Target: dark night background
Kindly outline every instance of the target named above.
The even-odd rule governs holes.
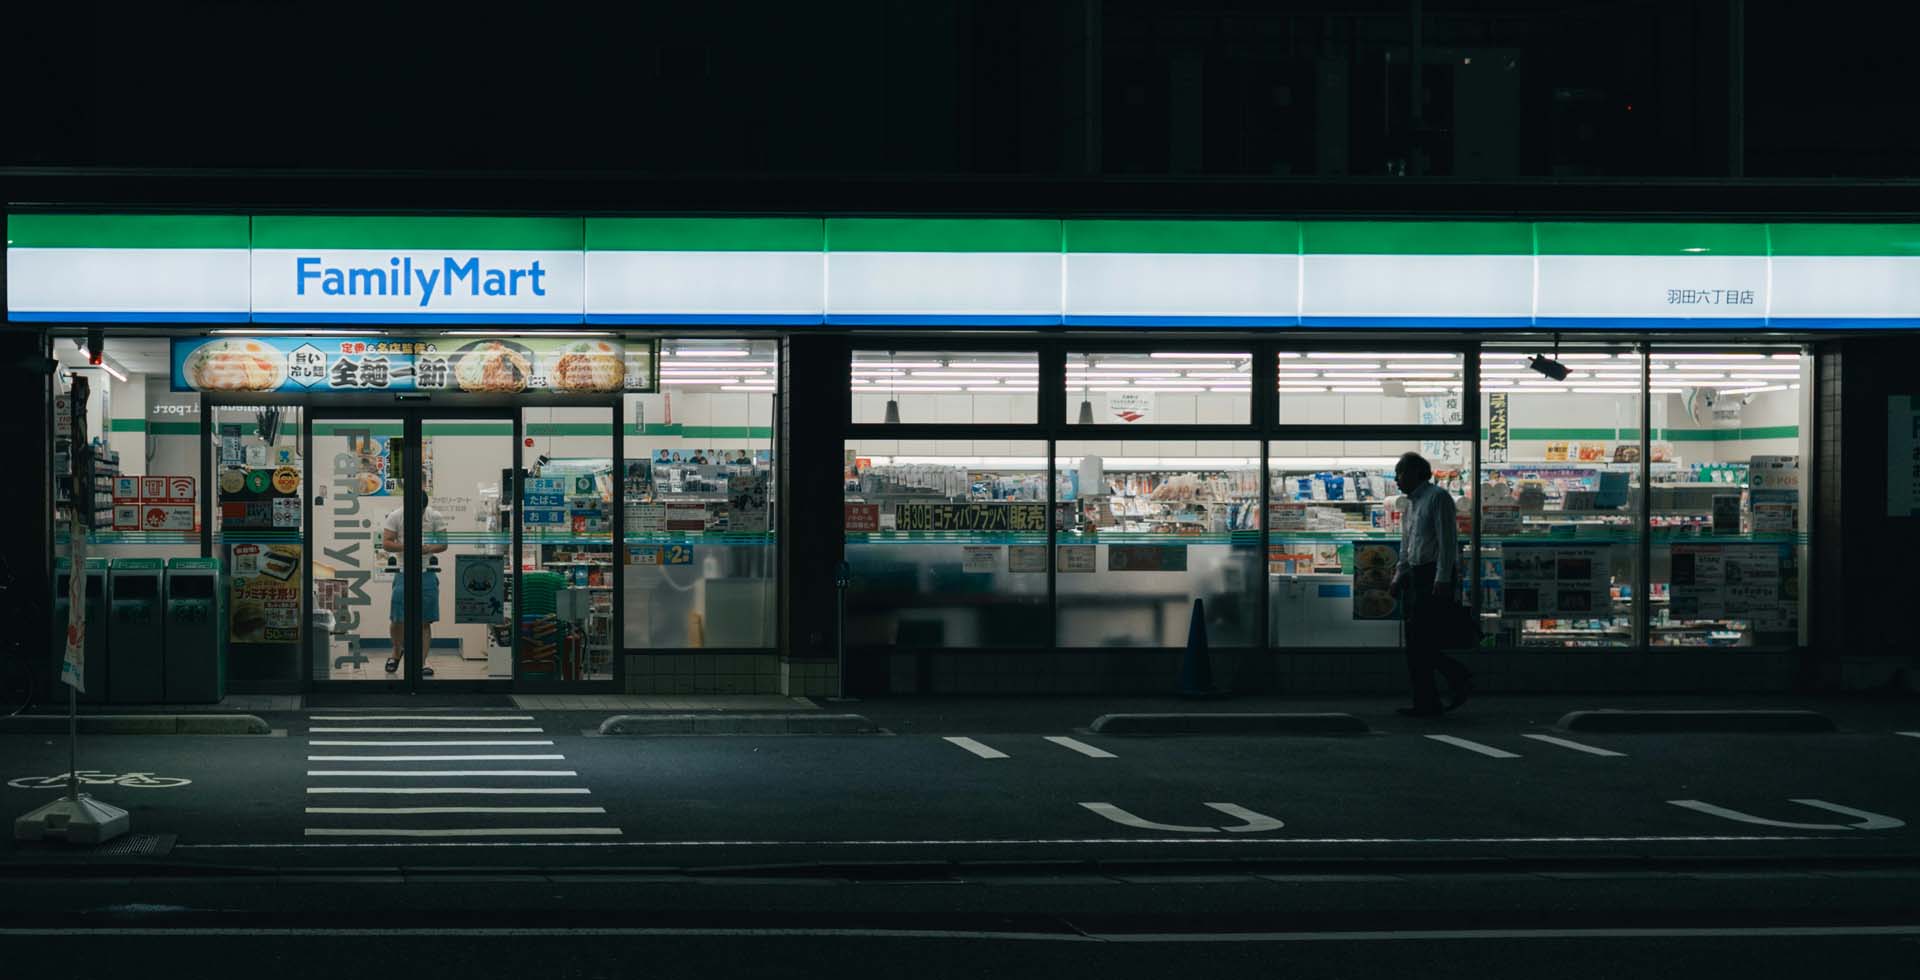
[[[849,0],[832,3],[537,4],[512,6],[234,2],[39,4],[9,10],[7,165],[612,172],[646,175],[892,175],[1576,178],[1870,178],[1912,176],[1919,144],[1901,52],[1911,35],[1893,5],[1768,2],[1261,2],[1155,3],[1142,0]],[[1417,89],[1407,71],[1416,50],[1422,65]]]

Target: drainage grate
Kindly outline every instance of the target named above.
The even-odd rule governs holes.
[[[127,834],[111,841],[86,849],[83,853],[88,856],[141,857],[164,857],[170,852],[177,839],[176,834]]]

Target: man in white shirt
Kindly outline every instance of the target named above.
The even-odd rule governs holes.
[[[1414,705],[1398,709],[1403,714],[1419,717],[1442,714],[1434,673],[1446,675],[1450,697],[1447,710],[1461,706],[1472,693],[1471,674],[1462,663],[1442,653],[1448,621],[1459,612],[1453,599],[1459,548],[1456,521],[1456,506],[1450,493],[1432,482],[1432,465],[1418,453],[1408,452],[1398,460],[1394,478],[1408,498],[1408,510],[1403,519],[1401,546],[1392,588],[1402,601],[1406,652]]]
[[[446,520],[438,510],[429,505],[423,510],[424,526],[421,551],[423,556],[421,645],[423,678],[433,676],[434,670],[427,665],[426,654],[431,648],[431,624],[439,619],[438,569],[426,563],[426,556],[446,552]],[[404,653],[404,601],[406,582],[404,570],[395,570],[393,577],[390,604],[390,633],[394,654],[386,661],[385,670],[389,673],[397,672]],[[384,520],[381,539],[382,547],[394,561],[401,561],[405,546],[406,509],[404,503],[391,511]]]

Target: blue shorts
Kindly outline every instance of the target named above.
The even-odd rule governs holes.
[[[423,620],[428,623],[438,622],[439,616],[438,572],[430,570],[423,578],[422,586]],[[390,601],[390,621],[397,624],[403,622],[406,582],[404,572],[396,572],[393,577],[393,583]]]

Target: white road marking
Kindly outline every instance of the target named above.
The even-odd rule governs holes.
[[[1507,759],[1520,757],[1518,754],[1470,740],[1450,735],[1431,734],[1424,737],[1495,758]]]
[[[418,733],[541,733],[545,730],[540,727],[424,727],[411,726],[389,727],[374,726],[370,727],[310,727],[309,733],[376,733],[385,734]]]
[[[578,772],[570,770],[308,770],[306,776],[311,777],[425,777],[431,778],[481,776],[543,777],[576,777]]]
[[[1204,803],[1205,806],[1243,821],[1243,825],[1230,827],[1198,826],[1169,824],[1146,820],[1110,803],[1098,802],[1082,802],[1081,806],[1114,822],[1139,829],[1208,834],[1224,831],[1234,833],[1261,832],[1278,829],[1284,826],[1282,821],[1230,803]]]
[[[398,747],[455,746],[469,747],[548,746],[555,744],[553,740],[537,740],[533,739],[517,740],[343,740],[309,739],[310,746],[375,746]]]
[[[623,833],[618,827],[526,827],[522,828],[305,828],[305,835],[311,837],[359,837],[366,836],[389,837],[393,836],[430,838],[439,837],[559,836],[619,836]]]
[[[305,808],[307,814],[440,814],[463,813],[540,813],[544,814],[581,813],[604,814],[605,808],[597,806],[433,806],[409,807],[344,807],[310,806]]]
[[[1920,925],[1883,926],[1687,927],[1631,927],[1233,933],[1094,933],[802,927],[720,927],[698,928],[648,927],[477,927],[196,927],[0,928],[0,936],[47,938],[112,937],[207,937],[364,938],[436,937],[494,938],[595,937],[687,937],[778,938],[801,937],[1018,941],[1029,942],[1158,944],[1453,941],[1474,940],[1488,941],[1604,939],[1895,937],[1920,935]]]
[[[1895,734],[1909,737],[1920,738],[1920,731],[1897,731]]]
[[[399,794],[412,795],[435,794],[516,795],[587,795],[590,791],[586,788],[468,787],[307,787],[306,792],[310,794]]]
[[[535,716],[525,715],[428,715],[416,714],[382,715],[323,716],[311,716],[308,720],[312,722],[406,721],[427,722],[450,721],[533,721]]]
[[[453,754],[447,755],[308,755],[307,761],[464,761],[471,760],[494,761],[521,760],[562,760],[566,757],[561,754]]]
[[[1814,830],[1878,830],[1895,829],[1905,826],[1905,820],[1809,798],[1794,798],[1790,802],[1858,818],[1862,822],[1850,824],[1810,823],[1783,821],[1760,817],[1696,800],[1669,800],[1670,804],[1707,814],[1746,823],[1791,829]]]
[[[387,848],[396,847],[651,847],[666,848],[835,846],[858,847],[1051,845],[1069,846],[1152,845],[1216,845],[1227,844],[1288,846],[1353,845],[1507,844],[1682,843],[1719,842],[1747,843],[1768,842],[1821,841],[1845,839],[1845,835],[1645,835],[1641,836],[1415,838],[1342,838],[1228,837],[997,839],[855,840],[693,840],[590,842],[478,842],[405,844],[393,843],[203,843],[175,844],[175,849]],[[410,790],[389,790],[384,792],[414,792]]]
[[[1047,736],[1046,740],[1092,758],[1117,758],[1115,754],[1070,737],[1060,736]]]
[[[983,759],[993,759],[1008,758],[1007,754],[968,737],[948,736],[943,739]]]
[[[1613,757],[1626,757],[1623,753],[1584,744],[1572,740],[1549,735],[1532,733],[1522,733],[1523,737],[1598,756]]]

